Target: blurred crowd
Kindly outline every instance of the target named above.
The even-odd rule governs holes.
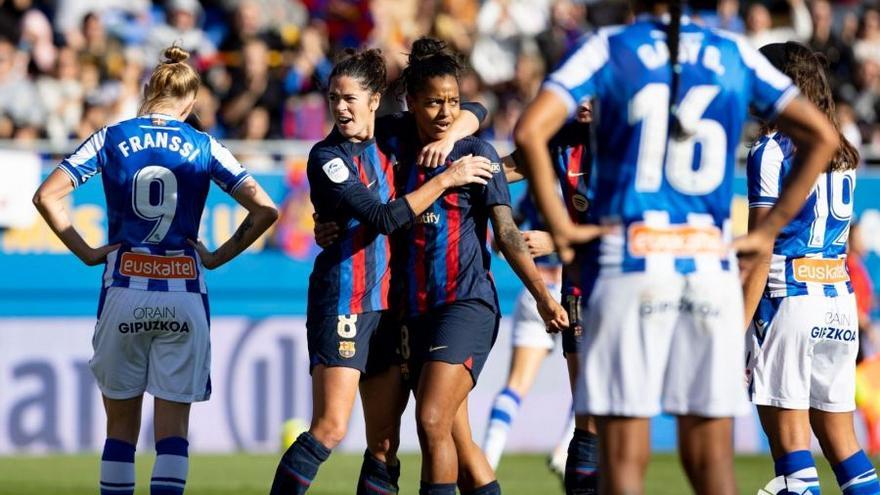
[[[535,94],[545,74],[583,34],[603,25],[625,22],[630,14],[625,0],[169,0],[0,0],[0,139],[84,139],[101,126],[136,115],[143,84],[165,47],[176,42],[192,53],[191,61],[204,78],[191,124],[221,138],[254,141],[269,139],[320,139],[328,129],[328,113],[320,90],[331,68],[333,55],[346,47],[373,46],[383,49],[391,79],[401,71],[411,41],[427,33],[444,39],[466,56],[473,69],[462,82],[463,98],[483,102],[491,112],[482,132],[485,139],[508,140],[523,107]],[[839,107],[839,116],[846,136],[869,152],[880,153],[880,7],[878,3],[853,0],[690,0],[693,20],[745,35],[754,46],[792,39],[805,43],[827,56]]]

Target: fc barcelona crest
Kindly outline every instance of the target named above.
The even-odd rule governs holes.
[[[344,358],[349,359],[355,356],[356,352],[355,343],[354,341],[340,341],[338,351],[339,349],[339,355]]]

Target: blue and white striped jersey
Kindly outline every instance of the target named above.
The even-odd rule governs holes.
[[[670,138],[668,105],[671,75],[665,31],[667,20],[642,15],[632,26],[606,28],[583,40],[546,82],[543,88],[557,92],[567,103],[571,114],[580,100],[591,97],[599,110],[592,190],[596,193],[589,211],[592,221],[621,225],[621,229],[586,248],[590,262],[603,272],[675,271],[680,273],[727,270],[734,266],[727,242],[731,239],[730,214],[736,148],[750,107],[765,118],[771,118],[799,93],[789,78],[774,68],[764,57],[736,35],[696,26],[683,17],[679,59],[681,63],[678,115],[686,136],[681,139]]]
[[[854,203],[855,170],[821,173],[802,210],[779,234],[774,246],[766,292],[771,297],[783,297],[809,294],[835,296],[853,292],[845,262],[847,241]],[[778,199],[780,189],[791,169],[795,152],[793,144],[786,135],[776,132],[760,137],[750,151],[747,168],[749,208],[772,207]]]
[[[181,291],[207,293],[197,253],[187,243],[187,239],[196,239],[211,179],[229,194],[233,194],[249,175],[231,153],[213,138],[170,116],[153,113],[103,128],[94,134],[71,155],[60,163],[59,168],[67,173],[76,187],[101,172],[107,207],[109,244],[121,243],[120,249],[108,255],[103,285],[154,291]]]

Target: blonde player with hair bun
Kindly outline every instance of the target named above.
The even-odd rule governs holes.
[[[154,428],[157,457],[152,472],[150,495],[183,494],[188,470],[188,422],[191,402],[208,400],[211,392],[210,370],[209,309],[203,271],[223,265],[252,244],[278,217],[272,200],[227,149],[210,136],[184,123],[194,105],[201,78],[186,62],[189,54],[177,45],[164,51],[164,59],[154,70],[146,87],[138,117],[99,129],[51,173],[35,193],[34,204],[55,234],[84,264],[104,266],[90,366],[101,391],[107,417],[107,437],[101,457],[100,494],[133,495],[135,484],[134,454],[140,427],[144,391],[155,397]],[[66,197],[80,185],[101,173],[108,215],[108,244],[95,248],[87,244],[71,223]],[[196,239],[211,180],[249,212],[232,237],[212,252]]]

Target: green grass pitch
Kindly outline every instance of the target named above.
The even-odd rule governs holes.
[[[0,457],[0,495],[94,495],[97,491],[99,455],[79,455],[74,456],[20,457]],[[267,495],[277,460],[275,455],[241,455],[196,455],[191,459],[190,472],[186,493],[190,495]],[[503,458],[498,473],[504,495],[562,494],[560,481],[546,469],[544,455],[508,455]],[[353,495],[360,464],[360,455],[333,455],[322,468],[309,493],[316,495]],[[648,474],[646,494],[677,495],[691,493],[674,454],[654,455]],[[740,493],[752,495],[772,476],[772,463],[767,456],[738,456],[736,464]],[[419,455],[410,454],[403,457],[403,472],[400,494],[416,494],[418,489]],[[138,457],[137,468],[137,495],[149,494],[149,478],[153,457],[147,455]],[[817,458],[823,493],[839,493],[832,473],[825,459]]]

